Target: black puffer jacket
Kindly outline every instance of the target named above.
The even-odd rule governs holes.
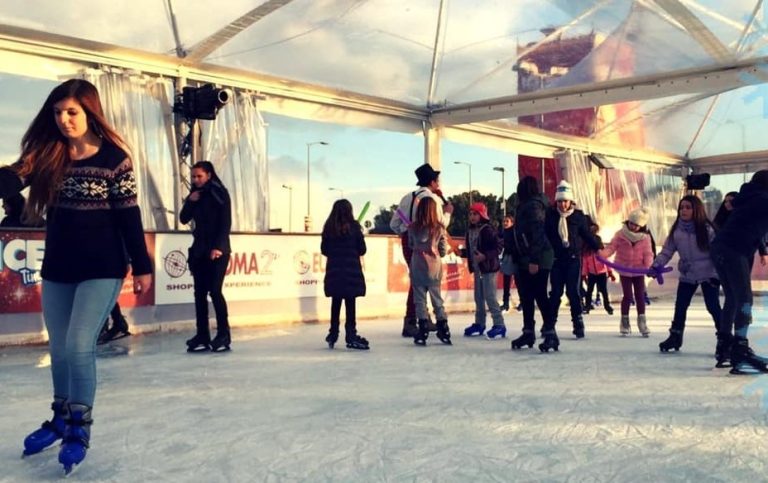
[[[189,250],[190,259],[208,258],[211,250],[216,249],[225,254],[231,253],[231,247],[229,238],[231,227],[231,202],[228,192],[224,186],[217,181],[211,180],[201,188],[192,191],[200,191],[200,199],[195,202],[186,199],[179,216],[181,222],[186,224],[194,220],[193,235],[193,243]]]
[[[546,270],[551,270],[554,257],[552,247],[545,233],[546,204],[543,195],[538,195],[520,204],[516,211],[516,222],[513,228],[514,249],[513,254],[515,263],[520,266],[535,264]]]
[[[762,189],[753,183],[744,183],[734,201],[734,208],[724,226],[719,230],[712,244],[726,246],[746,257],[752,257],[763,242],[768,230],[768,191]]]
[[[555,259],[581,258],[583,250],[583,245],[586,244],[589,250],[596,251],[603,248],[600,243],[590,231],[588,225],[586,216],[581,210],[575,209],[571,215],[567,217],[569,247],[565,247],[559,233],[560,212],[556,207],[549,207],[546,212],[545,231],[549,241],[553,248]]]
[[[365,296],[366,290],[366,285],[360,258],[367,250],[362,231],[359,224],[355,223],[350,229],[350,233],[339,236],[322,235],[321,244],[321,253],[327,257],[324,285],[324,292],[327,297],[340,297],[344,298]]]

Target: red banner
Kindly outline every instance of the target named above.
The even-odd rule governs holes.
[[[41,284],[40,271],[45,249],[45,231],[9,231],[1,230],[0,235],[0,293],[0,313],[18,313],[41,312]],[[141,296],[133,295],[133,283],[132,278],[129,274],[125,280],[118,300],[122,306],[128,307],[148,305],[154,305],[154,289]],[[154,252],[154,234],[144,234],[150,258]]]

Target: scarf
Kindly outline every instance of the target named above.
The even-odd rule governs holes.
[[[561,239],[564,247],[567,248],[569,247],[569,237],[567,219],[574,211],[576,209],[572,203],[569,209],[567,212],[563,212],[558,209],[558,212],[560,216],[558,227],[558,232]]]
[[[686,221],[682,220],[678,220],[678,226],[683,232],[688,233],[695,233],[695,224],[693,220]]]
[[[621,232],[625,238],[626,238],[633,244],[637,243],[645,237],[646,233],[644,232],[633,232],[628,228],[626,224],[624,224],[621,229]]]

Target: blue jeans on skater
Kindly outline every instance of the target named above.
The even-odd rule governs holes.
[[[96,378],[95,353],[97,339],[101,328],[114,305],[123,283],[123,279],[94,279],[76,283],[62,283],[42,280],[42,306],[45,323],[48,333],[54,396],[65,399],[70,403],[77,403],[92,407],[95,397]]]

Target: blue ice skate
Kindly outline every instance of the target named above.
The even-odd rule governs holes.
[[[62,438],[65,430],[65,424],[66,408],[64,399],[56,398],[51,406],[54,414],[52,419],[43,423],[41,427],[27,436],[24,441],[24,448],[22,458],[39,453],[50,447],[57,441]]]
[[[465,337],[469,337],[482,336],[485,331],[485,327],[475,323],[474,323],[466,328],[465,327],[464,334]]]
[[[496,339],[505,338],[506,334],[506,327],[499,325],[495,325],[487,332],[486,337],[489,339]]]
[[[59,462],[63,465],[65,477],[70,475],[85,458],[89,447],[91,419],[91,408],[81,404],[69,404],[69,416],[66,422],[66,426],[60,451],[58,457]]]

